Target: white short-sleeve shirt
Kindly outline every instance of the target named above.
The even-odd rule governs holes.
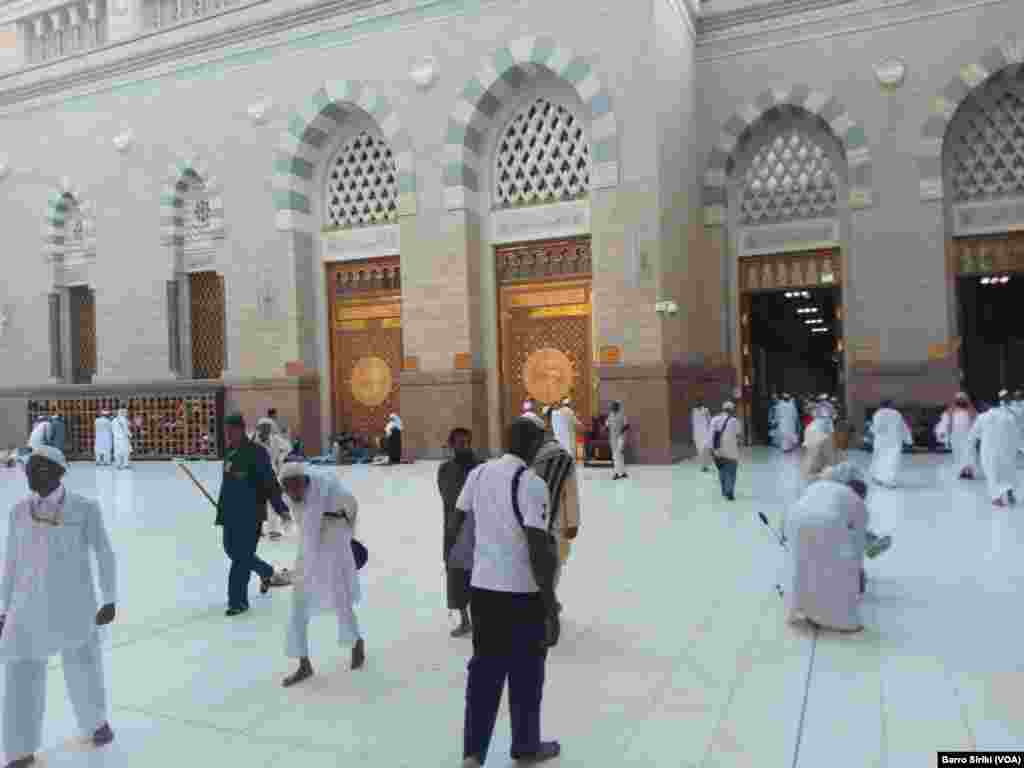
[[[517,470],[527,465],[518,457],[507,454],[502,457],[479,466],[470,473],[456,504],[457,508],[473,514],[475,527],[475,547],[471,585],[479,589],[515,593],[535,593],[539,590],[532,572],[526,536],[515,515],[511,495],[511,484]],[[542,479],[528,468],[521,476],[518,493],[519,506],[525,526],[545,530],[549,529],[550,506],[548,488]]]

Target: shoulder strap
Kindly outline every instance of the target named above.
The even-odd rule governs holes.
[[[522,475],[526,472],[527,467],[524,466],[517,469],[513,477],[511,487],[512,505],[515,516],[521,527],[525,528],[523,517],[519,505],[518,496],[518,492]]]

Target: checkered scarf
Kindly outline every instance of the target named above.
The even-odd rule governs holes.
[[[547,437],[533,463],[532,468],[545,482],[549,490],[551,509],[551,515],[549,521],[549,526],[554,524],[558,517],[561,494],[564,484],[575,468],[575,462],[568,452],[552,437]]]

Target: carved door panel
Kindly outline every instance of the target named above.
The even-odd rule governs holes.
[[[77,286],[70,289],[70,301],[72,336],[72,383],[79,384],[90,383],[96,372],[97,362],[96,314],[95,301],[95,293],[87,286]]]
[[[403,358],[400,285],[397,259],[379,259],[374,261],[334,265],[328,269],[329,288],[332,299],[332,371],[335,432],[355,432],[372,439],[382,436],[388,414],[400,412],[400,376]]]
[[[190,303],[192,364],[194,379],[217,379],[222,376],[225,365],[225,341],[226,321],[224,277],[214,272],[199,272],[190,275]]]

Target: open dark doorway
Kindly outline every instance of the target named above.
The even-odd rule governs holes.
[[[769,416],[773,395],[787,392],[796,397],[824,393],[840,395],[842,357],[840,341],[842,337],[839,308],[841,291],[836,287],[759,292],[750,295],[750,331],[752,366],[752,440],[760,444],[769,443]]]
[[[1021,309],[1024,305],[1024,273],[1007,273],[958,278],[958,295],[962,344],[961,351],[961,366],[965,376],[965,386],[973,398],[993,403],[999,390],[1005,388],[1012,390],[1024,385],[1024,322]]]

